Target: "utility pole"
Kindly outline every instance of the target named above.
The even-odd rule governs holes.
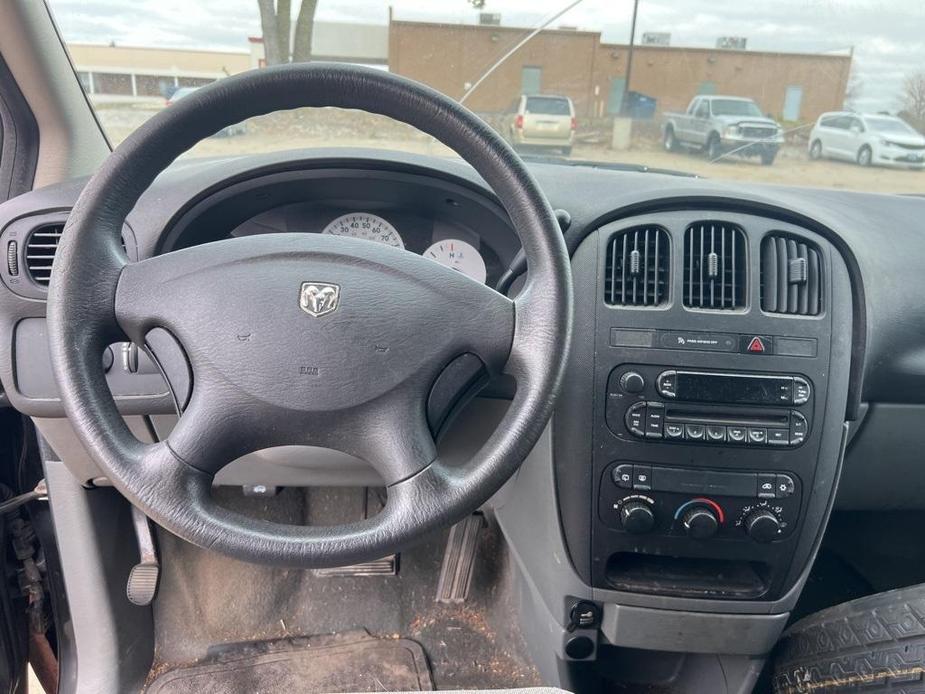
[[[627,110],[627,99],[632,71],[633,56],[634,50],[634,43],[639,0],[634,0],[630,38],[628,48],[626,74],[621,101],[620,113],[625,116]]]

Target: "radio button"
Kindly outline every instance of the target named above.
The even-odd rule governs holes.
[[[777,476],[772,473],[759,473],[757,476],[757,497],[760,499],[771,499],[776,498],[776,494]]]
[[[764,445],[767,441],[767,429],[756,427],[750,427],[747,429],[748,437],[748,442],[753,444]]]
[[[666,398],[673,399],[677,397],[677,371],[665,371],[658,376],[656,384],[659,394]]]
[[[795,411],[791,411],[790,426],[790,445],[800,445],[805,439],[808,432],[808,424],[806,418],[800,413]]]
[[[628,430],[636,436],[642,437],[646,434],[644,430],[645,424],[647,407],[645,402],[637,402],[629,407],[625,415],[625,423]]]
[[[747,439],[747,430],[745,427],[735,426],[726,426],[727,440],[733,443],[745,443]]]
[[[620,464],[613,469],[612,474],[613,480],[617,487],[626,489],[630,489],[633,487],[634,475],[633,464]]]
[[[703,441],[705,434],[705,427],[701,424],[685,424],[685,437],[687,440],[698,441]]]
[[[683,439],[684,435],[684,426],[682,423],[666,421],[664,427],[664,438],[674,440]]]
[[[791,496],[795,490],[795,484],[793,479],[791,476],[784,474],[778,474],[776,477],[776,498],[785,498]]]
[[[649,403],[647,409],[645,433],[646,437],[651,438],[662,438],[663,433],[664,413],[664,406],[656,403]]]
[[[809,401],[811,393],[811,387],[808,381],[800,377],[794,377],[793,382],[793,394],[792,403],[796,405],[801,405],[805,404]]]
[[[771,445],[779,446],[783,445],[784,446],[789,445],[789,430],[784,428],[769,428],[767,431],[767,442]]]
[[[726,438],[726,427],[722,425],[705,425],[705,432],[706,440],[712,442],[724,442]]]

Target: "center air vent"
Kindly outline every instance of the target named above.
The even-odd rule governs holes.
[[[670,263],[670,244],[667,230],[656,226],[643,226],[619,232],[612,236],[607,247],[604,294],[606,303],[615,306],[631,306],[654,307],[665,303],[668,298],[668,282]]]
[[[64,227],[64,223],[53,223],[38,227],[32,231],[28,238],[25,249],[26,267],[29,275],[36,284],[48,287],[51,275],[51,270],[58,244]]]
[[[775,233],[764,238],[761,247],[761,306],[765,312],[815,316],[821,312],[822,306],[821,260],[818,248],[802,239],[787,234]]]
[[[716,221],[705,221],[692,224],[685,231],[684,254],[683,303],[685,307],[702,309],[731,310],[745,307],[747,295],[747,255],[745,234],[737,225]]]

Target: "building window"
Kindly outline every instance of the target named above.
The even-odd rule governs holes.
[[[542,74],[542,68],[535,66],[524,66],[522,69],[522,85],[521,92],[528,95],[533,94],[537,94],[541,92]]]
[[[201,87],[210,84],[216,80],[207,78],[183,77],[178,77],[178,87]]]
[[[77,74],[80,83],[83,89],[86,94],[93,94],[93,85],[90,72],[84,71],[78,71]]]
[[[697,94],[706,95],[715,95],[717,92],[716,83],[713,81],[702,81],[698,87]]]
[[[132,96],[133,92],[131,74],[110,73],[94,72],[95,93],[99,94]]]
[[[174,89],[174,77],[167,75],[136,75],[136,82],[137,96],[152,97],[161,97],[166,98],[168,93]]]
[[[783,110],[782,115],[784,121],[796,122],[800,120],[801,105],[803,93],[803,87],[796,85],[791,85],[786,88]]]

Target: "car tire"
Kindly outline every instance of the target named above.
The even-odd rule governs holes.
[[[822,157],[822,145],[821,141],[817,139],[812,144],[809,151],[809,155],[810,159],[815,160],[820,160]]]
[[[777,155],[777,151],[773,151],[769,152],[761,152],[760,157],[761,164],[765,166],[769,166],[773,164],[775,160]]]
[[[709,138],[705,148],[706,157],[708,161],[712,162],[720,158],[723,154],[719,137],[713,133]]]
[[[572,152],[572,146],[567,146],[562,149],[562,151],[563,155],[567,157],[571,156]]]
[[[679,150],[679,145],[673,129],[672,127],[667,127],[664,132],[663,141],[664,149],[669,152],[675,152]]]
[[[845,603],[822,611],[798,621],[785,632],[778,646],[774,669],[773,687],[775,694],[795,694],[863,689],[866,694],[886,692],[921,693],[925,691],[925,584],[874,595]]]
[[[861,166],[867,167],[871,165],[872,159],[872,151],[869,145],[864,145],[859,149],[856,159],[857,163]]]

